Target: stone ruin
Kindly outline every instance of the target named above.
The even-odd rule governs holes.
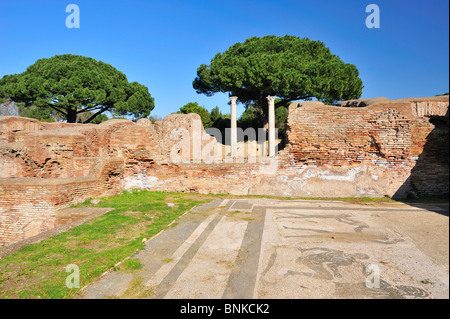
[[[263,195],[297,197],[405,197],[409,194],[418,195],[448,195],[449,158],[448,153],[448,96],[391,100],[384,98],[343,102],[334,107],[317,102],[292,103],[289,110],[286,147],[270,158],[260,154],[259,160],[250,160],[250,155],[239,160],[228,157],[229,149],[204,132],[199,116],[195,114],[173,114],[153,124],[147,118],[134,122],[127,120],[112,120],[99,124],[43,123],[33,119],[10,116],[0,116],[0,246],[23,240],[55,227],[56,210],[87,199],[116,194],[121,191],[135,188],[176,192],[225,193],[237,195]],[[212,161],[206,162],[195,153],[198,146],[224,150]],[[182,153],[181,132],[191,133]],[[194,128],[200,125],[200,133],[195,139]]]

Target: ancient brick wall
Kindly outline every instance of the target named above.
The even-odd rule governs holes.
[[[362,163],[390,162],[394,163],[408,160],[410,156],[411,136],[411,117],[407,117],[405,113],[410,108],[410,104],[401,104],[394,107],[386,108],[382,106],[359,108],[345,108],[330,106],[305,105],[294,110],[290,113],[288,125],[288,141],[287,150],[294,158],[296,162],[302,163],[320,165],[328,164],[338,166]]]
[[[227,157],[227,148],[205,133],[198,115],[173,114],[154,124],[145,118],[135,123],[127,120],[111,120],[98,125],[91,124],[41,123],[35,120],[16,117],[0,117],[0,246],[30,237],[55,226],[55,211],[72,203],[116,193],[126,189],[137,188],[166,191],[210,193],[250,194],[301,197],[325,197],[392,196],[403,197],[410,193],[421,195],[440,195],[448,193],[448,97],[434,98],[393,100],[378,99],[350,104],[363,107],[349,107],[327,106],[317,102],[304,102],[291,105],[288,120],[288,139],[285,147],[276,158],[257,158],[256,162],[247,157],[234,162]],[[201,155],[215,147],[224,150],[211,162],[206,162]],[[182,140],[187,132],[188,140]]]
[[[422,129],[416,135],[421,136],[426,140],[424,144],[422,139],[416,139],[416,144],[413,144],[416,151],[412,160],[413,165],[410,176],[411,192],[420,195],[448,195],[449,191],[449,131],[448,118],[436,117],[431,117],[430,122],[426,123],[427,130],[423,128],[424,124],[421,126],[417,125]],[[424,136],[426,131],[429,131],[428,135]]]
[[[288,121],[288,145],[280,154],[286,166],[299,167],[315,167],[323,169],[335,169],[340,166],[342,171],[348,171],[357,168],[367,171],[374,170],[376,174],[367,174],[367,184],[374,186],[384,180],[383,192],[388,196],[404,197],[410,192],[419,195],[448,195],[448,96],[444,97],[392,100],[378,100],[374,104],[363,107],[345,107],[327,106],[317,102],[302,102],[291,105]],[[380,194],[381,188],[377,189],[373,195]]]
[[[123,174],[123,159],[117,158],[103,159],[97,174],[90,177],[50,179],[27,178],[7,179],[0,179],[0,246],[25,239],[54,227],[56,209],[66,207],[73,203],[81,202],[89,198],[116,194],[120,183],[119,177]]]

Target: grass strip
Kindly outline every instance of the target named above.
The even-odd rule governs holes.
[[[80,283],[80,288],[90,283],[106,271],[113,268],[115,264],[138,251],[144,248],[143,239],[152,237],[168,226],[171,222],[196,205],[209,201],[212,197],[205,196],[201,199],[193,199],[182,194],[144,191],[125,192],[120,195],[102,199],[96,207],[110,207],[115,209],[102,216],[93,219],[82,225],[38,243],[22,247],[18,252],[0,259],[0,298],[4,299],[13,298],[27,299],[31,298],[54,299],[75,298],[81,289],[75,287],[69,289],[66,285],[66,278],[72,274],[66,271],[66,266],[75,264],[79,267]],[[124,265],[130,268],[138,267],[133,261],[129,261]],[[77,207],[93,206],[89,200]],[[167,206],[168,202],[175,204],[172,208]]]

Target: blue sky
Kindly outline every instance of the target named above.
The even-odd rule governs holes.
[[[21,73],[38,59],[68,53],[88,56],[110,64],[127,75],[129,81],[136,81],[147,86],[157,105],[151,114],[163,117],[177,110],[188,102],[196,102],[210,110],[217,105],[224,113],[229,113],[228,95],[220,93],[212,97],[197,94],[191,86],[201,63],[208,64],[217,52],[223,52],[236,42],[242,42],[253,36],[275,35],[282,36],[288,34],[322,41],[345,62],[354,64],[358,67],[364,86],[362,98],[384,96],[392,99],[408,97],[431,96],[449,91],[449,2],[445,0],[371,0],[367,1],[355,0],[342,1],[330,0],[279,0],[275,1],[259,0],[170,0],[130,0],[126,1],[70,0],[0,0],[0,77],[7,74]],[[368,15],[365,11],[366,6],[373,3],[380,7],[380,29],[368,29],[364,23]],[[70,29],[66,27],[66,6],[72,3],[80,7],[80,29]],[[243,112],[243,106],[238,104],[238,113]]]

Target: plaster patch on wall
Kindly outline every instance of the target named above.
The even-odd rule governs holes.
[[[299,192],[306,193],[308,196],[312,194],[304,188],[307,185],[308,181],[304,179],[296,177],[295,176],[292,183],[287,183],[287,188],[285,192],[286,194],[286,196],[294,196],[292,195]]]
[[[330,170],[319,171],[313,172],[313,174],[315,173],[317,178],[322,179],[320,180],[337,181],[345,181],[352,182],[356,180],[356,176],[361,172],[366,172],[368,168],[364,167],[354,167],[350,169],[346,172],[342,174],[342,173],[333,172]]]
[[[266,188],[270,188],[271,192],[281,196],[301,197],[306,196],[322,196],[329,193],[339,196],[343,196],[346,191],[352,196],[360,197],[363,196],[373,196],[377,197],[386,192],[385,188],[386,186],[383,177],[380,177],[379,172],[374,171],[369,167],[365,165],[359,166],[351,166],[335,168],[328,168],[314,167],[294,169],[289,169],[278,171],[279,175],[272,179],[263,179],[263,183],[267,184]]]
[[[143,189],[150,189],[154,187],[157,183],[159,179],[157,179],[159,178],[154,176],[150,176],[140,173],[136,174],[138,175],[129,176],[124,178],[123,185],[125,190],[136,188]]]

